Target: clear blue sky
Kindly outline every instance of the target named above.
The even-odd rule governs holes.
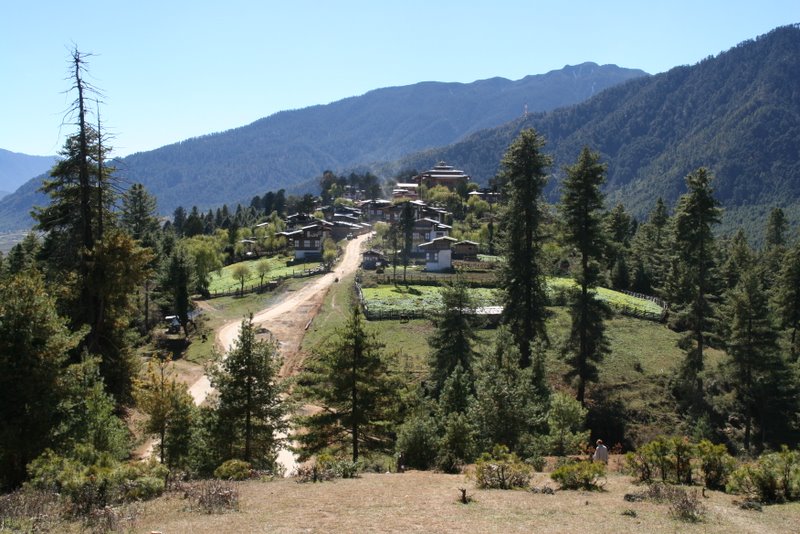
[[[497,76],[514,79],[588,61],[607,63],[658,73],[683,64],[692,64],[779,26],[800,22],[800,0],[673,0],[669,2],[624,1],[488,0],[317,1],[169,0],[152,1],[8,0],[0,6],[0,148],[31,154],[55,154],[73,126],[59,127],[72,96],[65,95],[68,57],[73,43],[82,51],[96,54],[90,60],[91,82],[103,90],[102,119],[114,136],[115,155],[123,155],[246,124],[276,112],[330,102],[378,88],[432,80],[466,82]]]

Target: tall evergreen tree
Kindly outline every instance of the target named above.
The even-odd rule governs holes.
[[[533,129],[523,130],[509,147],[502,160],[503,171],[504,195],[508,200],[502,215],[504,265],[500,274],[504,308],[502,319],[508,326],[519,350],[521,367],[531,366],[531,343],[537,339],[547,340],[545,325],[546,301],[544,273],[541,264],[541,237],[540,226],[543,216],[542,191],[546,183],[546,170],[551,164],[551,158],[541,152],[545,142]]]
[[[776,247],[782,247],[786,245],[786,240],[787,222],[786,217],[782,209],[778,207],[771,209],[768,221],[765,238],[765,243],[767,248]]]
[[[145,188],[141,183],[135,183],[125,193],[122,198],[122,209],[120,217],[121,227],[129,233],[135,240],[146,242],[149,236],[150,236],[158,231],[158,221],[156,209],[156,199]]]
[[[194,284],[194,270],[193,259],[184,245],[179,245],[174,248],[163,277],[162,285],[170,295],[174,313],[178,318],[184,330],[184,334],[188,337],[188,328],[189,312],[191,307],[190,292]]]
[[[357,461],[362,451],[387,450],[391,448],[391,426],[397,388],[396,381],[390,376],[382,351],[383,345],[365,330],[361,313],[357,306],[353,306],[350,318],[328,346],[316,352],[306,363],[304,371],[299,375],[297,392],[302,399],[322,408],[319,413],[299,418],[298,425],[306,431],[294,437],[302,446],[301,457],[306,457],[329,448],[336,450],[350,450],[353,461]]]
[[[441,311],[435,321],[436,330],[429,339],[429,344],[432,349],[430,359],[433,398],[438,398],[446,381],[458,365],[471,385],[472,378],[472,362],[475,356],[474,344],[477,340],[476,326],[474,317],[475,307],[467,288],[463,283],[456,282],[451,285],[443,287],[441,291],[442,305]]]
[[[507,327],[502,326],[497,333],[493,352],[483,356],[476,367],[475,396],[470,405],[468,415],[475,429],[479,449],[486,451],[498,443],[518,452],[525,438],[543,431],[546,425],[545,418],[549,401],[549,391],[546,385],[543,362],[544,355],[540,345],[532,346],[532,365],[524,370],[519,367],[519,351]]]
[[[671,300],[678,310],[679,320],[690,330],[683,343],[687,348],[687,355],[683,366],[679,396],[693,410],[703,410],[702,385],[700,374],[704,367],[704,355],[707,333],[710,329],[713,312],[709,298],[716,291],[715,274],[715,242],[712,229],[720,220],[720,211],[711,186],[711,176],[705,168],[700,168],[686,177],[688,192],[680,197],[674,214],[672,242],[674,256],[671,266]]]
[[[280,380],[278,375],[281,363],[276,341],[257,340],[252,317],[242,321],[239,335],[226,357],[219,357],[218,366],[212,367],[211,382],[218,392],[216,408],[219,420],[225,422],[225,435],[218,438],[227,444],[228,457],[241,459],[263,468],[269,468],[274,466],[282,440],[279,435],[287,430],[287,405],[283,398],[287,390],[286,383]]]
[[[776,303],[777,313],[783,328],[789,330],[790,342],[790,353],[792,361],[797,361],[800,353],[800,337],[798,333],[800,326],[800,241],[786,253],[777,284]]]
[[[413,207],[409,201],[403,203],[400,215],[399,223],[401,235],[403,240],[402,243],[403,281],[406,282],[406,275],[407,267],[410,262],[413,245],[413,234],[415,219]]]
[[[562,185],[563,194],[560,208],[564,221],[563,235],[565,243],[575,248],[579,258],[576,280],[579,289],[571,295],[570,311],[572,326],[565,348],[570,368],[566,378],[576,379],[576,399],[584,406],[586,383],[597,379],[596,365],[609,350],[604,331],[603,319],[609,314],[606,305],[597,299],[595,290],[599,276],[599,266],[603,256],[604,235],[601,214],[603,207],[603,197],[600,188],[604,181],[606,166],[600,163],[600,156],[584,147],[576,163],[565,170],[567,175]]]
[[[721,267],[721,277],[724,289],[729,290],[737,286],[741,276],[752,268],[754,260],[754,254],[747,241],[744,231],[740,228],[730,242],[726,251],[727,257],[725,262]]]
[[[67,362],[67,353],[76,347],[83,333],[71,334],[65,320],[58,316],[54,298],[50,296],[43,279],[37,272],[13,274],[0,285],[0,488],[14,487],[24,481],[26,465],[51,444],[52,430],[61,422],[57,409],[62,399],[59,389],[59,379]]]
[[[734,289],[729,292],[725,307],[726,345],[733,377],[733,384],[738,410],[744,421],[744,431],[743,446],[746,451],[750,451],[752,432],[755,428],[761,431],[760,443],[763,448],[768,431],[767,424],[768,414],[777,408],[775,400],[780,398],[784,383],[782,376],[786,370],[778,351],[777,332],[772,324],[765,293],[754,269],[744,272]],[[794,414],[786,413],[784,420],[791,420]]]
[[[94,89],[86,82],[86,55],[74,50],[71,55],[70,76],[77,96],[71,109],[78,131],[67,139],[62,159],[55,165],[41,189],[50,196],[50,205],[35,210],[34,215],[38,222],[37,228],[46,233],[41,254],[49,283],[60,286],[58,306],[60,312],[70,319],[72,330],[88,327],[88,332],[72,355],[73,363],[81,360],[84,350],[101,357],[100,368],[108,391],[121,403],[130,402],[132,380],[137,362],[131,350],[130,337],[126,335],[131,326],[131,297],[142,280],[151,256],[118,229],[116,217],[112,210],[115,199],[111,181],[112,169],[104,165],[111,148],[104,144],[99,122],[95,130],[88,122],[87,98]]]

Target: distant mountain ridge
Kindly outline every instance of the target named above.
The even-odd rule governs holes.
[[[683,177],[700,166],[707,166],[716,177],[713,184],[731,226],[762,219],[773,205],[784,207],[800,221],[800,25],[782,27],[692,66],[675,67],[671,71],[617,85],[580,104],[546,113],[532,114],[496,128],[475,133],[459,143],[402,158],[382,171],[423,166],[442,159],[457,165],[483,184],[498,172],[501,155],[522,129],[533,127],[546,138],[545,152],[554,155],[553,179],[548,186],[549,199],[556,201],[564,166],[573,163],[584,144],[599,152],[608,164],[607,203],[623,202],[630,211],[641,217],[651,209],[658,195],[672,203],[685,189]]]
[[[17,190],[20,186],[34,177],[38,176],[47,171],[53,166],[56,160],[55,156],[37,156],[13,152],[0,148],[0,198],[4,193],[9,194]]]
[[[590,63],[584,63],[514,81],[496,77],[469,83],[424,82],[408,86],[384,88],[328,104],[290,111],[283,111],[236,129],[191,139],[151,151],[131,155],[116,162],[118,176],[128,183],[141,182],[158,198],[160,213],[169,214],[178,205],[205,208],[248,200],[253,196],[281,188],[297,190],[327,169],[338,171],[375,161],[393,160],[419,150],[451,144],[476,131],[501,124],[523,115],[527,105],[528,112],[544,111],[580,102],[611,86],[646,75],[644,71]],[[0,201],[0,229],[12,229],[31,225],[27,214],[31,206],[46,200],[34,193],[38,185],[27,185],[17,193]]]

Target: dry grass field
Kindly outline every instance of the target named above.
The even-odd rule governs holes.
[[[388,532],[499,533],[530,532],[584,533],[591,532],[614,533],[634,532],[641,533],[800,533],[800,503],[764,507],[762,512],[741,510],[735,503],[736,497],[717,492],[706,492],[707,498],[700,497],[707,511],[703,522],[687,523],[671,518],[668,505],[649,502],[626,502],[623,495],[642,490],[628,477],[612,471],[601,491],[558,491],[553,495],[525,491],[479,490],[464,476],[411,471],[403,474],[364,474],[361,478],[317,483],[298,483],[291,479],[273,481],[236,483],[240,496],[239,510],[220,514],[204,514],[190,509],[182,493],[171,493],[143,505],[133,526],[134,532],[193,533],[265,533]],[[532,486],[558,488],[547,474],[537,473]],[[474,501],[465,505],[458,502],[459,488],[467,488]]]

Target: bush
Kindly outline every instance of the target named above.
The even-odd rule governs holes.
[[[669,498],[669,505],[670,515],[677,519],[687,522],[700,522],[706,511],[699,498],[697,490],[690,492],[680,488],[674,488]]]
[[[235,486],[230,482],[217,480],[205,480],[190,485],[186,493],[188,497],[192,500],[193,505],[191,509],[198,509],[208,514],[215,513],[222,513],[226,511],[234,511],[238,510],[239,504],[239,493]]]
[[[525,461],[537,472],[542,472],[546,465],[546,458],[540,455],[536,455],[529,458]]]
[[[153,498],[163,493],[168,472],[164,466],[155,462],[125,464],[116,460],[108,453],[99,453],[88,447],[80,447],[77,453],[83,458],[77,459],[58,455],[49,450],[28,465],[30,479],[27,488],[58,493],[68,500],[71,514],[88,516],[94,511],[115,504]]]
[[[669,504],[670,515],[679,520],[690,522],[696,522],[701,520],[706,511],[699,498],[696,490],[690,493],[683,489],[661,482],[657,482],[648,485],[645,491],[632,494],[625,494],[624,499],[628,502],[636,502],[647,500],[659,503],[665,502]]]
[[[693,476],[692,459],[698,452],[697,447],[684,437],[674,437],[672,438],[659,438],[641,446],[638,450],[626,455],[626,470],[641,481],[648,482],[658,478],[663,482],[672,482],[691,485]],[[714,455],[718,455],[718,451],[709,441],[707,446],[703,449],[708,455],[708,461],[712,462]],[[709,470],[714,467],[713,463],[709,463]]]
[[[436,424],[432,418],[415,416],[409,419],[399,428],[396,447],[397,451],[403,455],[403,464],[407,467],[424,470],[429,468],[433,465],[436,458],[437,443]]]
[[[531,476],[531,468],[523,462],[514,454],[509,452],[507,447],[499,445],[494,447],[492,453],[483,453],[477,461],[474,475],[478,488],[509,489],[525,487],[529,484]]]
[[[703,476],[705,486],[711,489],[721,489],[725,487],[729,476],[735,466],[735,460],[727,452],[725,446],[721,444],[716,445],[709,441],[704,439],[697,445],[696,450]]]
[[[347,459],[339,459],[327,454],[321,454],[312,465],[298,467],[293,476],[298,477],[298,482],[320,482],[334,479],[335,478],[357,478],[360,472],[363,468],[363,464],[359,461],[355,462]]]
[[[214,472],[214,477],[223,480],[231,480],[240,481],[250,478],[251,472],[251,463],[236,459],[231,459],[220,465]]]
[[[598,483],[603,476],[604,478],[606,468],[604,463],[598,462],[581,461],[566,464],[559,467],[551,473],[551,478],[560,484],[562,489],[581,489],[590,490],[599,489]]]
[[[761,456],[757,461],[743,466],[733,472],[730,477],[725,490],[732,493],[743,494],[764,503],[777,503],[800,499],[800,451],[791,451],[784,446],[780,452],[766,454]]]

